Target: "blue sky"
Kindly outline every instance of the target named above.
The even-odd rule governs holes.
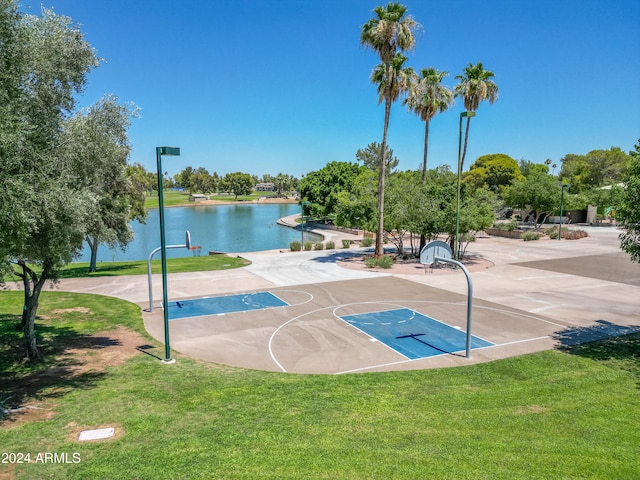
[[[133,147],[131,160],[155,172],[155,146],[180,146],[182,156],[163,159],[163,169],[173,175],[188,165],[222,173],[241,171],[257,175],[287,173],[299,177],[332,161],[355,161],[356,150],[382,138],[384,107],[378,104],[375,86],[368,79],[379,58],[358,44],[361,26],[372,17],[372,9],[386,1],[356,0],[55,0],[21,0],[22,10],[38,14],[41,3],[78,23],[104,63],[90,74],[88,86],[79,100],[79,106],[90,106],[106,93],[115,94],[121,102],[133,102],[141,108],[141,118],[134,120],[129,134]],[[444,82],[452,87],[465,66],[480,61],[496,75],[500,98],[492,105],[483,102],[472,122],[465,170],[481,154],[502,153],[539,163],[548,158],[560,166],[560,159],[567,153],[581,154],[614,146],[630,151],[640,136],[640,3],[636,0],[406,0],[408,11],[423,27],[407,63],[417,69],[430,66],[451,73]],[[399,169],[417,169],[422,160],[424,123],[399,103],[392,108],[388,142],[400,160]],[[452,109],[431,121],[429,167],[448,163],[454,171],[457,158],[459,114],[464,106],[460,99]]]

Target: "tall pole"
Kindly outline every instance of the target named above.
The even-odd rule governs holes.
[[[460,202],[461,180],[461,152],[462,130],[462,123],[463,113],[460,114],[459,127],[458,157],[457,164],[457,186],[456,209],[456,228],[454,242],[454,260],[458,261],[459,241],[459,234],[460,212]]]
[[[161,159],[162,155],[180,155],[180,149],[175,147],[156,147],[158,183],[159,208],[161,251],[162,278],[163,294],[163,309],[165,336],[165,358],[162,362],[168,364],[175,363],[175,360],[171,358],[170,351],[169,332],[167,276],[166,259],[165,225],[164,216],[163,180]]]
[[[569,187],[572,185],[568,184],[561,184],[561,197],[560,212],[559,227],[558,236],[558,240],[561,240],[562,225],[563,215],[563,203],[564,191],[565,187]]]
[[[459,235],[460,213],[460,202],[461,180],[461,167],[462,169],[461,160],[462,134],[462,119],[466,117],[468,123],[470,117],[474,117],[477,113],[471,111],[460,112],[459,131],[458,154],[457,188],[456,207],[456,229],[454,241],[454,259],[458,261],[459,243]]]
[[[158,181],[159,209],[161,252],[162,279],[163,299],[163,307],[165,338],[165,356],[164,363],[172,363],[176,361],[171,358],[170,351],[168,315],[168,304],[167,281],[166,254],[165,228],[164,221],[163,179],[161,159],[162,155],[162,147],[156,147]]]

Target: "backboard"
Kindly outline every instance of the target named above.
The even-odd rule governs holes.
[[[424,247],[420,253],[420,263],[424,265],[430,265],[434,263],[436,257],[441,258],[448,259],[452,259],[452,251],[448,244],[442,241],[437,240],[431,242]]]

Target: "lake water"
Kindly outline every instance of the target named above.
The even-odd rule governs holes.
[[[276,223],[279,218],[299,213],[301,208],[296,204],[240,204],[236,205],[194,206],[165,208],[165,232],[167,245],[181,245],[185,243],[185,230],[190,231],[192,245],[201,245],[201,255],[207,255],[211,251],[234,253],[288,248],[291,241],[301,239],[299,231]],[[118,249],[112,250],[101,244],[98,250],[98,261],[146,260],[151,252],[160,245],[159,209],[151,209],[145,225],[132,221],[135,238],[125,251]],[[194,254],[186,249],[167,249],[167,257],[172,258],[192,256]],[[88,262],[90,258],[90,250],[86,247],[78,261]],[[313,242],[321,240],[321,236],[305,233],[305,239]],[[153,258],[161,258],[158,252]]]

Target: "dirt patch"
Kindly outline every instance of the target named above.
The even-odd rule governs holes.
[[[66,348],[56,359],[55,365],[35,374],[24,377],[12,385],[10,397],[4,401],[11,406],[0,425],[5,429],[20,423],[53,418],[56,398],[80,384],[87,385],[104,376],[107,368],[120,365],[134,356],[142,353],[139,348],[149,342],[138,333],[119,326],[118,328],[83,337]]]
[[[78,373],[82,373],[90,371],[98,371],[103,372],[109,367],[120,365],[135,355],[141,352],[136,348],[148,343],[139,333],[127,329],[124,327],[120,326],[113,330],[97,333],[87,338],[87,342],[74,348],[67,349],[66,356],[73,357],[77,363],[74,366],[74,371]]]
[[[390,269],[374,268],[369,268],[364,264],[365,255],[355,256],[336,262],[337,265],[343,268],[365,271],[376,271],[394,274],[439,274],[451,274],[456,273],[452,265],[446,264],[441,264],[437,267],[433,268],[420,264],[418,259],[410,261],[396,261]],[[464,258],[462,262],[470,272],[480,271],[494,266],[493,262],[478,256],[469,256]]]
[[[76,308],[60,309],[55,309],[51,311],[51,315],[39,315],[39,318],[45,319],[49,319],[57,315],[67,313],[72,313],[74,312],[86,314],[91,312],[90,308],[82,307],[74,307]]]

